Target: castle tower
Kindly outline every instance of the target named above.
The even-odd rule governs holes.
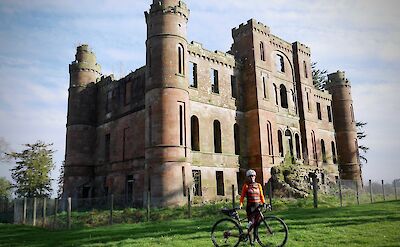
[[[82,45],[77,47],[75,59],[69,66],[70,80],[68,106],[66,144],[64,187],[64,196],[79,197],[90,197],[92,190],[91,180],[93,176],[93,154],[95,146],[96,136],[96,88],[94,84],[101,73],[100,65],[96,63],[96,58],[94,53],[90,51],[88,45]]]
[[[345,76],[345,72],[339,71],[328,75],[328,80],[326,87],[332,95],[333,121],[336,134],[337,151],[339,163],[339,172],[341,179],[358,181],[359,183],[361,180],[361,174],[360,163],[358,155],[358,147],[356,126],[356,122],[354,117],[353,104],[351,93],[351,85],[349,81]]]
[[[145,158],[147,174],[147,181],[146,186],[151,195],[151,204],[159,206],[175,205],[185,203],[186,190],[191,178],[190,161],[190,151],[188,147],[190,140],[190,127],[188,83],[186,70],[187,58],[187,48],[186,29],[188,20],[189,10],[183,2],[178,0],[154,0],[149,12],[145,12],[147,27],[146,54],[147,52],[145,97],[146,111],[146,145]]]

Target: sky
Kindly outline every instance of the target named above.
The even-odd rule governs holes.
[[[333,72],[343,69],[351,82],[356,120],[368,123],[365,129],[367,137],[359,143],[371,148],[366,155],[368,162],[363,168],[364,181],[383,179],[388,182],[400,177],[400,165],[398,157],[400,133],[397,129],[400,124],[400,85],[398,73],[400,69],[400,22],[398,12],[400,2],[395,0],[378,1],[372,0],[301,1],[295,0],[185,0],[191,11],[188,26],[188,40],[202,43],[206,49],[228,51],[232,43],[231,29],[253,18],[269,26],[272,33],[289,42],[300,41],[311,48],[312,60],[318,63],[318,67]],[[86,43],[93,49],[101,66],[103,74],[114,74],[117,79],[145,64],[145,50],[146,26],[143,12],[147,10],[152,1],[122,0],[82,0],[78,2],[63,0],[0,0],[0,137],[8,143],[10,150],[19,151],[23,148],[22,144],[42,140],[48,143],[54,143],[56,168],[51,175],[57,179],[61,163],[64,159],[69,76],[68,66],[74,59],[77,45]],[[10,177],[11,164],[1,163],[0,176]]]

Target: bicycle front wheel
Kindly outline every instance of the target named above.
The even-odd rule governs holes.
[[[275,247],[284,246],[287,241],[288,237],[288,229],[286,225],[283,220],[277,217],[273,216],[266,216],[261,222],[255,230],[256,239],[259,244],[264,247],[270,247],[274,246]]]
[[[221,219],[214,224],[212,228],[211,234],[211,238],[214,245],[214,246],[218,247],[223,246],[238,246],[242,233],[242,231],[239,225],[234,220],[230,219]]]

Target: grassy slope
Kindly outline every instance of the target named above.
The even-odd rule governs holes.
[[[340,208],[302,209],[292,209],[279,212],[277,215],[283,218],[289,227],[289,241],[287,246],[400,246],[400,201],[392,201],[390,202],[369,204]],[[133,224],[124,224],[104,227],[75,229],[71,230],[53,231],[32,227],[0,224],[0,246],[142,246],[211,246],[209,235],[210,229],[214,221],[223,215],[213,215],[208,218],[201,218],[190,220],[178,220]]]

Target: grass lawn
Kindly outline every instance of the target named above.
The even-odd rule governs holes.
[[[221,214],[187,220],[174,220],[157,222],[130,224],[123,224],[92,228],[77,228],[70,230],[59,230],[55,231],[27,226],[0,224],[0,246],[138,246],[142,247],[149,246],[211,246],[210,233],[210,228],[215,221],[223,216]],[[321,208],[317,209],[307,208],[289,209],[273,213],[285,220],[289,228],[289,240],[287,246],[400,246],[400,200],[339,208]]]

